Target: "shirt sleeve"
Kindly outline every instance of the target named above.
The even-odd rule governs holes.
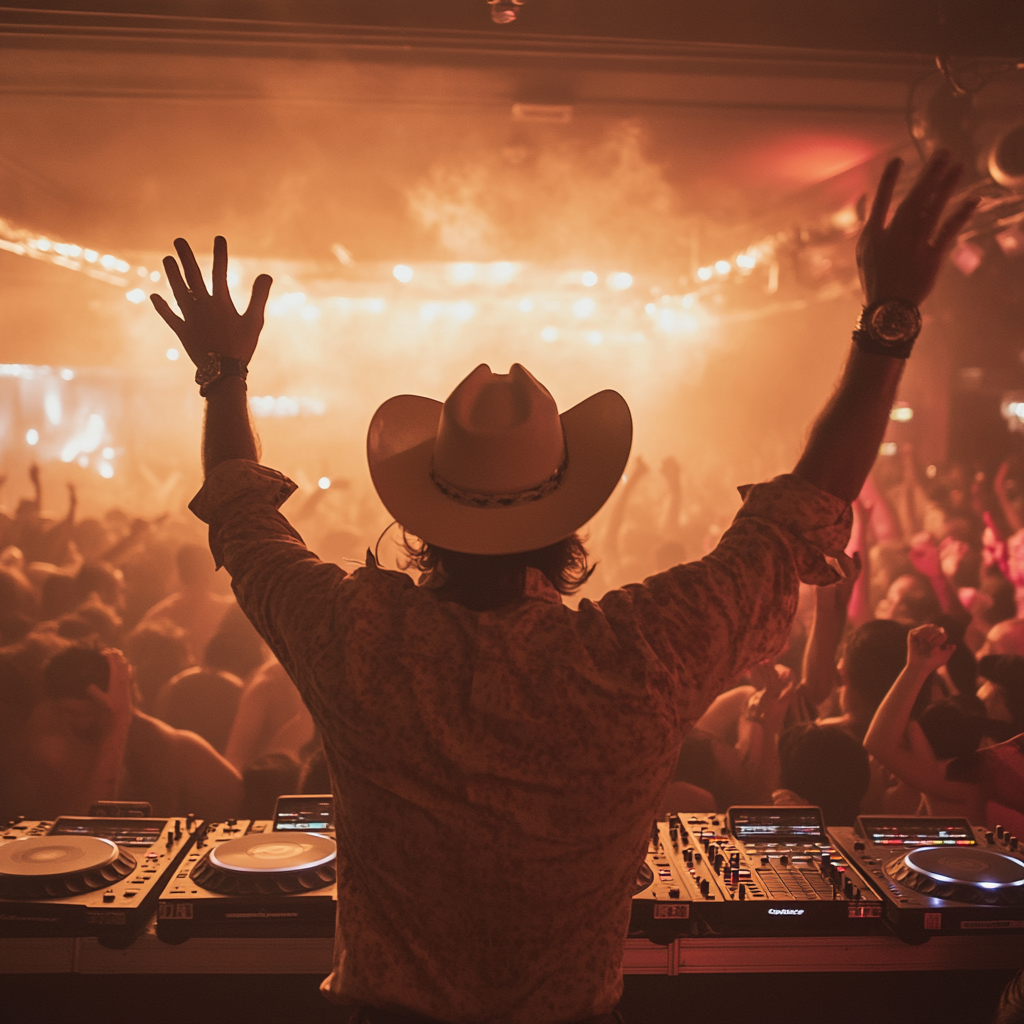
[[[338,592],[348,575],[336,565],[323,562],[307,549],[301,537],[277,509],[296,489],[296,485],[280,472],[247,460],[230,460],[215,466],[188,508],[209,527],[209,543],[218,568],[226,566],[239,604],[306,698],[314,680],[300,659],[302,652],[317,648],[333,630]]]
[[[695,721],[718,691],[751,666],[777,655],[784,646],[796,609],[800,582],[823,586],[842,579],[852,562],[844,553],[853,518],[849,504],[790,474],[740,489],[745,503],[713,552],[698,562],[684,564],[606,595],[599,604],[613,630],[629,635],[630,646],[640,642],[680,686],[681,718]]]

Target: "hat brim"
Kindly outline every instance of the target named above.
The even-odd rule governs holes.
[[[465,553],[486,555],[509,554],[542,548],[566,538],[588,522],[610,496],[626,468],[632,440],[632,423],[628,405],[619,393],[605,389],[560,415],[568,457],[565,472],[556,490],[546,497],[522,506],[486,509],[466,506],[442,494],[430,477],[431,461],[443,404],[427,398],[405,395],[389,399],[375,413],[368,432],[367,452],[370,474],[379,497],[393,518],[413,535],[436,546]]]

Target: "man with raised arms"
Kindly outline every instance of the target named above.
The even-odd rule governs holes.
[[[822,585],[839,579],[855,499],[876,456],[904,365],[921,326],[917,305],[930,293],[942,260],[975,205],[968,200],[942,220],[961,170],[939,152],[889,221],[888,214],[900,163],[887,166],[857,249],[866,303],[841,380],[817,421],[794,472],[744,490],[744,504],[713,553],[570,609],[560,600],[587,576],[587,554],[576,534],[610,496],[626,465],[631,439],[630,412],[617,392],[602,391],[559,416],[554,399],[523,366],[499,375],[480,365],[442,402],[415,396],[390,398],[371,419],[367,447],[371,475],[383,504],[409,534],[421,580],[368,563],[351,573],[316,558],[278,510],[296,485],[261,463],[247,408],[245,378],[261,329],[271,278],[257,277],[247,312],[237,314],[227,291],[227,242],[215,239],[211,294],[188,244],[180,238],[164,264],[181,316],[156,295],[152,302],[192,358],[207,405],[203,454],[206,482],[190,507],[209,525],[213,556],[229,570],[239,603],[293,679],[322,734],[337,803],[338,915],[335,964],[324,993],[370,1024],[557,1024],[613,1022],[622,987],[620,966],[632,890],[661,794],[671,776],[683,735],[715,696],[715,685],[778,653],[794,616],[799,581]]]

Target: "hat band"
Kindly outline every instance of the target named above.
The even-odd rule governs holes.
[[[515,507],[535,502],[553,493],[559,486],[566,470],[568,461],[568,451],[559,467],[544,481],[533,487],[518,492],[498,493],[480,492],[459,488],[437,475],[431,463],[430,477],[435,486],[448,498],[458,503],[469,507],[485,509]]]

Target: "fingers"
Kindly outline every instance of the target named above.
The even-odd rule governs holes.
[[[943,224],[933,242],[933,247],[940,255],[944,255],[952,246],[957,236],[973,215],[980,201],[980,197],[970,197],[962,202]]]
[[[181,263],[185,278],[194,298],[206,297],[209,295],[199,267],[193,252],[188,242],[182,238],[177,238],[173,243]]]
[[[169,256],[163,259],[162,263],[169,286],[180,309],[184,312],[194,300],[193,296],[183,278],[176,260]]]
[[[951,155],[948,150],[937,150],[922,170],[913,186],[901,203],[895,215],[901,219],[916,222],[926,215],[936,189],[944,179],[950,169]]]
[[[169,305],[163,297],[158,294],[151,294],[150,299],[155,310],[181,340],[182,334],[182,330],[185,325],[184,320],[176,315],[171,309]]]
[[[902,160],[898,158],[893,158],[886,167],[879,182],[866,227],[875,230],[884,227],[894,191],[902,166]]]
[[[214,296],[222,297],[228,295],[227,275],[228,255],[226,238],[219,235],[214,238],[213,251],[212,290]]]
[[[269,275],[262,274],[257,277],[253,283],[250,301],[244,316],[248,320],[261,327],[264,321],[264,311],[269,295],[273,280]]]

